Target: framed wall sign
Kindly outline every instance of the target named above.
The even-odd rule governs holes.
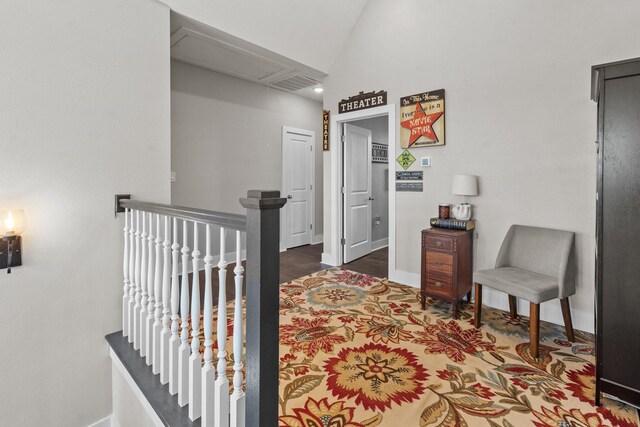
[[[423,192],[423,183],[421,182],[396,182],[396,191],[399,192]]]
[[[396,180],[399,181],[422,181],[423,179],[423,171],[396,171]]]
[[[323,151],[329,151],[329,127],[330,111],[328,110],[322,110],[323,124]]]
[[[421,93],[401,98],[400,118],[401,124],[401,131],[400,144],[401,148],[413,148],[445,145],[445,93],[444,89]]]
[[[388,163],[388,146],[386,145],[376,143],[372,143],[372,162],[377,163]]]
[[[338,105],[339,113],[345,113],[379,106],[387,104],[387,91],[372,92],[364,93],[362,90],[358,95],[352,96],[347,99],[342,99]]]

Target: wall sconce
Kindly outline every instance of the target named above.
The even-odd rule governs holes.
[[[0,212],[0,236],[2,236],[2,241],[0,241],[0,269],[7,268],[7,274],[11,273],[11,268],[22,265],[21,260],[21,239],[20,235],[24,232],[27,226],[26,218],[23,209],[18,210],[10,210]]]

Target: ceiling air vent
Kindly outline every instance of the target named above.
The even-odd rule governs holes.
[[[317,85],[319,82],[310,78],[297,74],[292,74],[292,75],[276,81],[268,83],[268,85],[276,88],[281,89],[288,91],[294,92],[307,87]]]

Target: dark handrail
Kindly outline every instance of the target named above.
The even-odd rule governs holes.
[[[192,221],[205,224],[211,224],[235,230],[246,231],[247,217],[244,215],[220,212],[212,211],[201,209],[178,206],[161,204],[128,199],[121,199],[119,203],[121,207],[126,208],[164,215],[168,215],[175,218]]]

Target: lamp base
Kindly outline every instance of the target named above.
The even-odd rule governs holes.
[[[454,218],[458,220],[468,220],[471,218],[472,212],[471,205],[467,203],[461,203],[453,208],[452,211]]]
[[[21,236],[12,236],[10,237],[4,237],[0,242],[0,269],[8,269],[8,273],[10,273],[12,267],[22,266],[21,257]]]

